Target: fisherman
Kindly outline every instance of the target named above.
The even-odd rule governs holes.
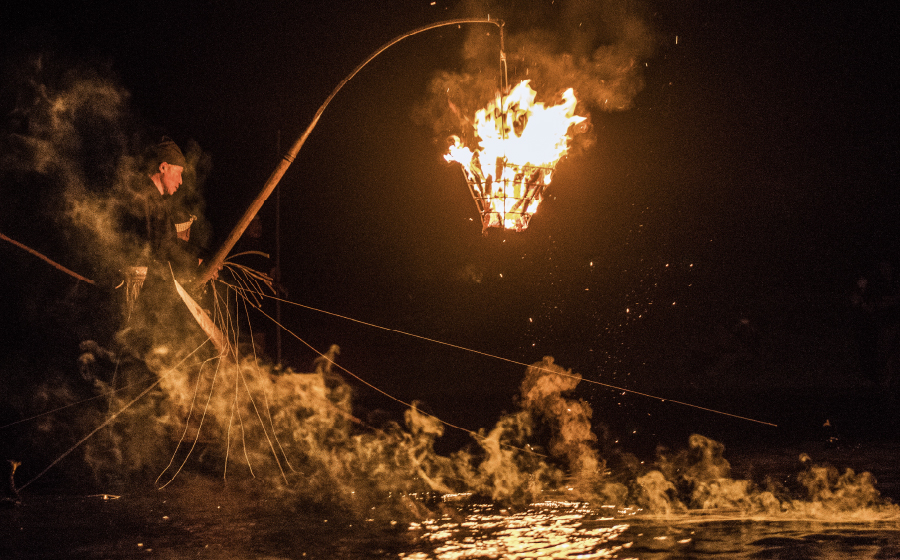
[[[144,279],[131,294],[135,300],[129,302],[126,320],[126,338],[136,353],[141,356],[154,344],[174,342],[180,338],[180,331],[193,320],[180,298],[174,286],[173,277],[183,285],[189,284],[194,278],[202,261],[199,249],[190,242],[190,229],[196,218],[175,206],[173,196],[182,185],[186,159],[177,144],[165,136],[162,141],[145,152],[143,172],[136,177],[134,188],[137,194],[137,204],[132,208],[130,228],[141,244],[139,261],[129,271]]]
[[[189,232],[192,220],[188,214],[176,224],[180,209],[173,206],[173,196],[182,184],[182,174],[187,164],[184,155],[176,143],[168,138],[164,138],[160,143],[150,148],[146,156],[147,174],[143,177],[140,194],[143,216],[146,226],[144,241],[149,252],[150,266],[148,274],[160,274],[171,280],[171,273],[165,265],[170,264],[178,279],[185,282],[195,273],[199,262],[198,251],[189,243]],[[179,227],[183,231],[179,235]]]

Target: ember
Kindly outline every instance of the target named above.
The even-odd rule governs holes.
[[[483,231],[490,227],[510,228],[520,232],[525,229],[543,197],[557,163],[568,151],[570,138],[568,132],[570,127],[587,119],[573,114],[577,101],[571,88],[562,93],[562,104],[546,107],[543,102],[534,103],[536,94],[527,80],[520,82],[507,96],[500,96],[475,114],[474,128],[476,148],[473,150],[465,146],[460,138],[455,136],[444,159],[461,163],[472,195],[482,216]]]

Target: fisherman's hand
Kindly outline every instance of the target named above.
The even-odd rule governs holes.
[[[216,269],[216,270],[212,272],[211,279],[214,280],[218,280],[219,276],[219,272],[222,270],[223,266],[221,263]],[[202,265],[204,259],[200,258],[198,260],[198,266]]]

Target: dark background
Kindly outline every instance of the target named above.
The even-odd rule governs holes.
[[[643,70],[644,87],[626,112],[590,112],[596,143],[559,164],[550,192],[527,231],[482,234],[461,171],[441,159],[443,147],[427,126],[411,118],[436,71],[458,70],[465,29],[441,28],[404,40],[375,59],[337,95],[262,212],[263,238],[241,246],[275,252],[276,205],[280,216],[282,277],[290,301],[525,364],[548,356],[587,379],[781,425],[777,428],[583,382],[576,394],[594,403],[596,420],[625,432],[739,434],[767,437],[794,429],[814,433],[826,419],[860,430],[889,427],[890,392],[868,378],[861,365],[850,299],[858,276],[870,276],[882,260],[898,267],[896,20],[875,3],[827,2],[814,6],[777,2],[696,2],[622,4],[645,20],[658,41]],[[463,3],[391,0],[387,2],[261,2],[249,7],[227,2],[60,7],[40,3],[7,8],[2,19],[4,73],[18,77],[26,53],[44,52],[46,64],[96,69],[127,89],[136,129],[197,144],[210,160],[202,187],[211,249],[221,242],[328,94],[356,65],[392,38],[438,20],[489,15],[506,20],[510,34],[532,26],[554,28],[555,3],[500,2],[479,8]],[[422,400],[437,416],[474,430],[512,405],[525,369],[521,365],[283,304],[282,324],[319,351],[339,343],[341,365],[401,400]],[[104,297],[7,243],[0,246],[5,378],[11,391],[46,378],[74,376],[78,341],[110,335],[97,325]],[[75,269],[69,240],[53,234],[52,198],[3,174],[0,231]],[[289,334],[283,333],[282,363],[306,372],[316,354]],[[364,407],[397,408],[391,401],[351,379]],[[275,355],[275,328],[260,316],[253,327],[267,334],[267,351]],[[8,78],[3,89],[4,116],[21,100]]]

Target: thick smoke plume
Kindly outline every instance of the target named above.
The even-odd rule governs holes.
[[[657,515],[683,514],[694,511],[786,518],[845,519],[896,519],[899,508],[880,496],[872,476],[803,461],[792,488],[775,482],[733,479],[723,445],[700,435],[692,435],[685,449],[668,454],[661,452],[654,462],[644,465],[631,456],[613,457],[624,466],[615,473],[597,448],[600,439],[591,428],[592,410],[584,401],[567,397],[578,385],[581,377],[557,365],[550,356],[526,369],[521,388],[519,409],[501,418],[493,428],[478,430],[471,445],[445,456],[435,451],[435,443],[447,429],[441,421],[413,405],[400,420],[372,426],[355,417],[351,388],[326,367],[307,374],[268,365],[258,358],[247,358],[236,364],[207,362],[163,370],[161,363],[151,366],[160,382],[157,390],[124,412],[108,434],[88,445],[87,458],[99,481],[146,480],[156,473],[158,486],[190,484],[198,469],[234,480],[262,479],[273,489],[305,501],[324,502],[367,517],[376,505],[384,515],[414,518],[442,515],[449,502],[484,500],[516,508],[547,499],[561,499]],[[120,410],[129,398],[122,396],[109,409]]]
[[[473,2],[466,3],[462,10],[467,15],[489,15],[505,20],[505,43],[509,86],[527,79],[538,94],[536,101],[557,104],[562,91],[573,87],[579,103],[576,113],[585,116],[594,111],[621,111],[632,107],[635,97],[643,88],[643,63],[654,53],[656,38],[634,2],[596,2],[578,1],[574,2],[556,2],[549,6],[520,5],[512,2],[507,5]],[[462,71],[445,71],[434,77],[429,87],[429,98],[418,110],[420,120],[433,126],[436,137],[442,140],[451,134],[465,138],[471,135],[469,119],[497,95],[501,82],[497,32],[473,27],[462,50],[464,61]],[[578,127],[578,132],[585,132],[591,128],[586,124]],[[587,146],[592,140],[583,136],[580,143]]]

